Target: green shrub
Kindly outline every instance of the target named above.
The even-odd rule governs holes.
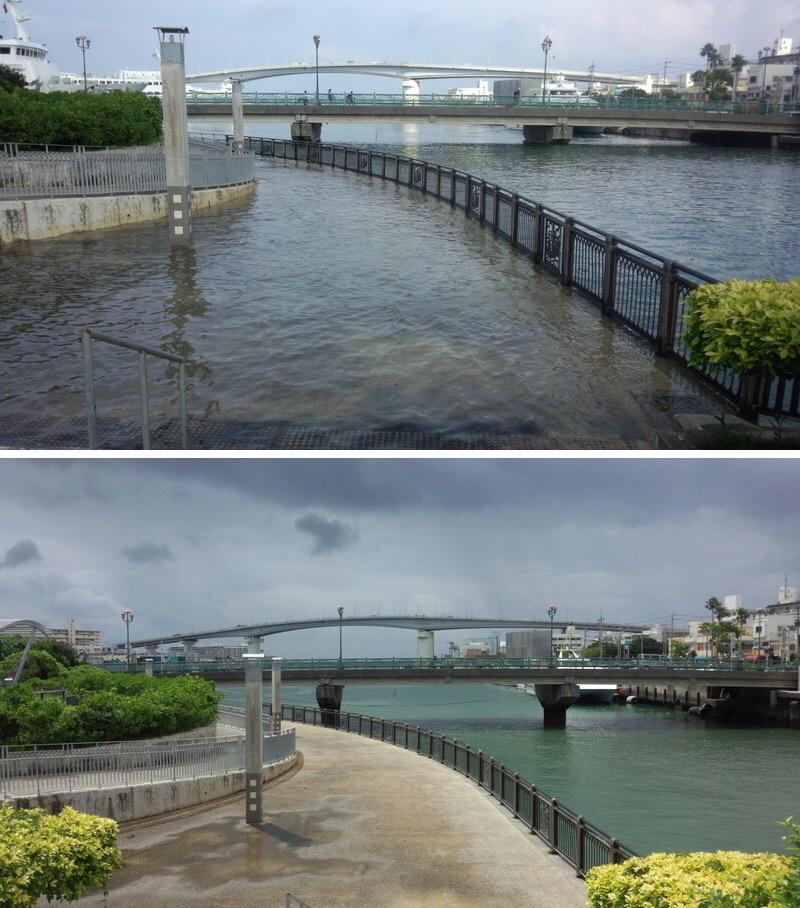
[[[779,900],[785,891],[793,862],[791,858],[769,853],[747,854],[736,852],[698,853],[685,854],[652,854],[646,857],[630,859],[622,864],[597,866],[586,875],[590,908],[775,908],[784,904]]]
[[[750,372],[766,376],[798,372],[800,368],[800,277],[784,284],[771,280],[747,282],[739,280],[699,287],[687,297],[686,325],[684,338],[691,351],[691,362],[697,366],[718,365],[742,372]]]
[[[19,90],[0,93],[0,141],[23,143],[60,145],[121,146],[150,144],[159,140],[161,135],[161,107],[158,99],[140,93],[116,91],[93,94],[82,92],[43,92]]]
[[[89,889],[104,885],[112,873],[122,865],[121,856],[116,843],[118,827],[115,821],[79,813],[68,807],[53,817],[40,809],[18,810],[0,804],[0,908],[24,908],[35,905],[39,899],[73,901]]]
[[[50,653],[42,649],[32,648],[28,654],[23,671],[22,680],[35,679],[49,679],[60,678],[67,674],[65,667]],[[14,677],[23,653],[19,652],[9,656],[0,663],[0,674],[3,678]]]

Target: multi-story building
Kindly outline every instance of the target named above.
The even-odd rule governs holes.
[[[800,54],[792,50],[792,39],[782,37],[774,44],[772,49],[767,48],[759,52],[758,59],[749,63],[747,79],[747,98],[753,100],[762,100],[770,103],[789,104],[798,99],[796,88],[800,66]]]
[[[549,630],[532,630],[530,631],[515,631],[506,633],[506,657],[519,659],[526,658],[550,658],[550,641]]]
[[[101,638],[100,631],[76,628],[74,619],[68,619],[64,628],[48,628],[48,635],[59,642],[69,645],[79,652],[89,654],[99,653],[101,649]]]
[[[789,660],[798,654],[797,634],[800,630],[800,601],[797,587],[790,587],[785,583],[779,590],[776,602],[765,607],[762,612],[762,639],[769,647],[770,653],[780,659]]]
[[[192,649],[192,660],[199,661],[241,660],[246,649],[244,645],[209,645],[205,646],[194,646]],[[185,647],[181,646],[174,646],[168,648],[167,652],[170,657],[182,657],[186,655]]]

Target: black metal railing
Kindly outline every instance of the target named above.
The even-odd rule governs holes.
[[[551,852],[559,855],[582,877],[594,866],[625,861],[637,854],[568,808],[488,755],[464,743],[427,729],[390,720],[304,706],[282,705],[282,719],[335,729],[384,741],[433,759],[464,775],[489,793],[533,834],[539,837],[549,848]]]
[[[698,367],[689,363],[689,351],[683,338],[688,293],[702,284],[717,282],[713,277],[660,256],[640,246],[468,173],[433,163],[373,150],[314,142],[247,137],[244,148],[261,156],[326,165],[398,183],[451,204],[529,256],[534,263],[558,276],[562,285],[575,287],[597,303],[603,313],[618,319],[654,344],[659,354],[672,358],[738,406],[742,415],[752,419],[761,414],[782,417],[800,417],[800,376],[792,374],[768,379],[752,375],[743,375],[721,367]]]

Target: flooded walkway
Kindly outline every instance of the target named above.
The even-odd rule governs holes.
[[[264,788],[265,823],[257,829],[244,825],[242,800],[159,824],[138,824],[120,833],[126,868],[112,878],[107,903],[101,894],[83,898],[79,903],[144,908],[157,905],[256,908],[282,905],[288,892],[312,908],[436,906],[440,908],[499,905],[509,908],[585,908],[585,885],[561,859],[551,854],[484,792],[443,765],[380,742],[334,731],[299,725],[296,734],[303,761],[301,768]]]

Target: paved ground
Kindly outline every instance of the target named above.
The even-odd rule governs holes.
[[[480,789],[446,767],[382,742],[301,725],[297,730],[302,766],[264,788],[265,822],[260,828],[249,828],[242,822],[243,803],[240,797],[201,813],[190,811],[164,822],[132,824],[120,833],[126,868],[113,878],[107,902],[100,893],[80,900],[82,904],[120,906],[222,906],[236,908],[283,906],[288,892],[312,908],[430,906],[441,908],[492,906],[538,908],[585,908],[585,886],[561,859],[552,855]]]

